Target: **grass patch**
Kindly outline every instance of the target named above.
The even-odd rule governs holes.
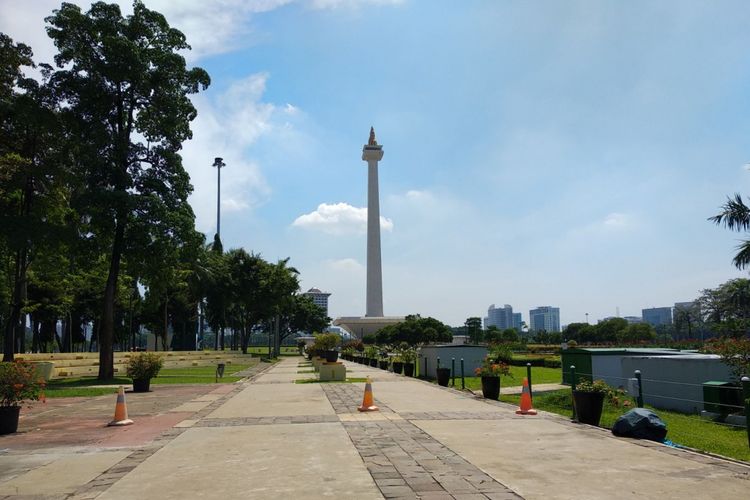
[[[45,397],[48,398],[73,397],[93,397],[105,395],[113,395],[117,393],[117,388],[111,387],[73,387],[69,388],[63,388],[45,389]]]
[[[750,449],[747,442],[747,434],[745,429],[730,427],[705,420],[696,415],[688,415],[672,411],[658,409],[645,405],[666,422],[668,431],[666,438],[676,444],[745,461],[750,461]],[[554,413],[568,417],[572,417],[572,409],[570,389],[537,394],[533,402],[534,408]],[[611,428],[617,418],[629,410],[606,403],[603,409],[600,427]],[[518,405],[520,401],[520,395],[501,395],[500,400],[511,404]]]
[[[562,377],[562,371],[560,368],[532,367],[532,386],[536,384],[561,383]],[[510,366],[511,376],[501,376],[501,387],[514,387],[523,385],[523,379],[527,373],[527,368],[522,366]],[[481,377],[465,377],[465,387],[470,390],[481,390]],[[456,386],[460,388],[460,377],[456,377]]]
[[[344,381],[321,381],[316,378],[311,378],[309,379],[299,379],[295,380],[295,384],[300,384],[323,383],[361,383],[366,382],[367,378],[348,378]]]
[[[295,373],[300,374],[315,373],[315,370],[299,370]]]
[[[151,380],[151,384],[211,384],[215,383],[216,369],[215,365],[190,367],[174,368],[163,368],[157,377]],[[254,365],[242,364],[227,364],[224,373],[224,377],[218,379],[220,383],[232,383],[241,380],[243,377],[233,377],[232,374],[246,369]]]

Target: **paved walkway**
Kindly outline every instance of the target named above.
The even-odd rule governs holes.
[[[160,434],[157,440],[138,446],[91,446],[5,451],[0,461],[0,495],[26,495],[30,498],[174,499],[201,498],[326,498],[519,499],[686,498],[745,499],[750,489],[750,467],[653,443],[615,438],[605,430],[571,423],[565,418],[541,412],[537,417],[516,416],[511,406],[483,400],[470,393],[449,389],[348,362],[349,377],[371,376],[378,412],[361,414],[356,409],[362,399],[364,384],[295,384],[294,380],[312,377],[299,358],[287,358],[253,379],[199,395],[181,405],[185,418]],[[134,427],[108,430],[115,436],[141,424],[137,418]],[[8,448],[8,442],[0,439],[0,448]]]

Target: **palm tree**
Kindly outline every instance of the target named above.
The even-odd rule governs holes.
[[[723,212],[708,219],[718,225],[722,225],[731,230],[740,231],[750,231],[750,208],[743,201],[739,194],[735,194],[734,198],[728,197],[727,202],[721,207]],[[744,240],[737,248],[738,252],[735,256],[733,260],[734,265],[739,269],[743,269],[750,264],[750,240]]]

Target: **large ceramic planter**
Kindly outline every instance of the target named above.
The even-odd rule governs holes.
[[[484,398],[496,400],[499,398],[500,390],[500,377],[496,376],[482,376],[481,379],[482,391]]]
[[[370,358],[369,361],[369,365],[372,367],[377,367],[378,365],[378,359],[376,358]]]
[[[0,406],[0,435],[11,434],[17,432],[20,412],[20,406],[12,406],[8,407],[4,406]]]
[[[605,394],[598,392],[589,392],[573,391],[573,395],[576,413],[578,422],[596,426],[599,425],[603,407],[604,398]]]
[[[450,378],[450,372],[451,372],[450,368],[445,367],[441,368],[437,368],[437,381],[439,385],[444,387],[448,386]]]
[[[387,370],[389,362],[386,360],[381,360],[377,363],[379,364],[379,368],[383,370]]]
[[[323,352],[326,360],[326,362],[332,363],[337,361],[338,359],[338,351],[334,350],[327,350]]]
[[[401,374],[403,370],[403,362],[396,362],[394,361],[392,365],[393,367],[393,373],[397,374]]]
[[[405,376],[409,377],[413,377],[414,375],[414,364],[412,363],[404,363],[403,367],[404,373]]]
[[[149,392],[150,386],[150,379],[133,379],[133,392]]]

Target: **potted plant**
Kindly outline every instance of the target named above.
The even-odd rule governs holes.
[[[388,370],[389,362],[389,358],[387,354],[388,353],[382,352],[381,351],[378,363],[379,364],[379,368],[383,370]]]
[[[486,356],[483,361],[482,365],[475,370],[475,374],[481,378],[481,382],[483,397],[495,400],[499,399],[500,389],[500,379],[501,375],[510,375],[510,366],[502,362],[497,362],[490,356]]]
[[[364,353],[367,360],[366,364],[373,367],[377,367],[378,359],[378,354],[377,347],[373,345],[368,345],[365,349]]]
[[[127,376],[133,380],[133,392],[148,392],[150,387],[150,380],[157,376],[163,364],[162,357],[154,353],[141,353],[136,355],[132,355],[129,360],[126,371]]]
[[[315,347],[321,352],[321,356],[325,357],[326,361],[332,363],[337,361],[338,357],[338,352],[336,348],[339,344],[341,339],[338,334],[333,333],[317,334],[315,340]]]
[[[440,386],[447,387],[450,379],[451,369],[447,367],[438,367],[436,370],[437,377],[437,381]]]
[[[0,363],[0,435],[13,433],[17,431],[21,406],[27,401],[44,400],[43,390],[45,386],[44,379],[38,374],[34,364],[27,362],[18,359],[17,361]]]
[[[401,357],[403,361],[403,367],[404,375],[408,377],[414,377],[414,372],[416,357],[416,349],[409,347],[402,350]]]
[[[573,393],[573,398],[577,420],[578,422],[598,426],[600,421],[604,400],[613,390],[602,380],[591,381],[586,379],[576,384]]]
[[[403,370],[403,359],[400,354],[397,354],[393,359],[392,367],[393,369],[393,373],[397,374],[401,374]]]

